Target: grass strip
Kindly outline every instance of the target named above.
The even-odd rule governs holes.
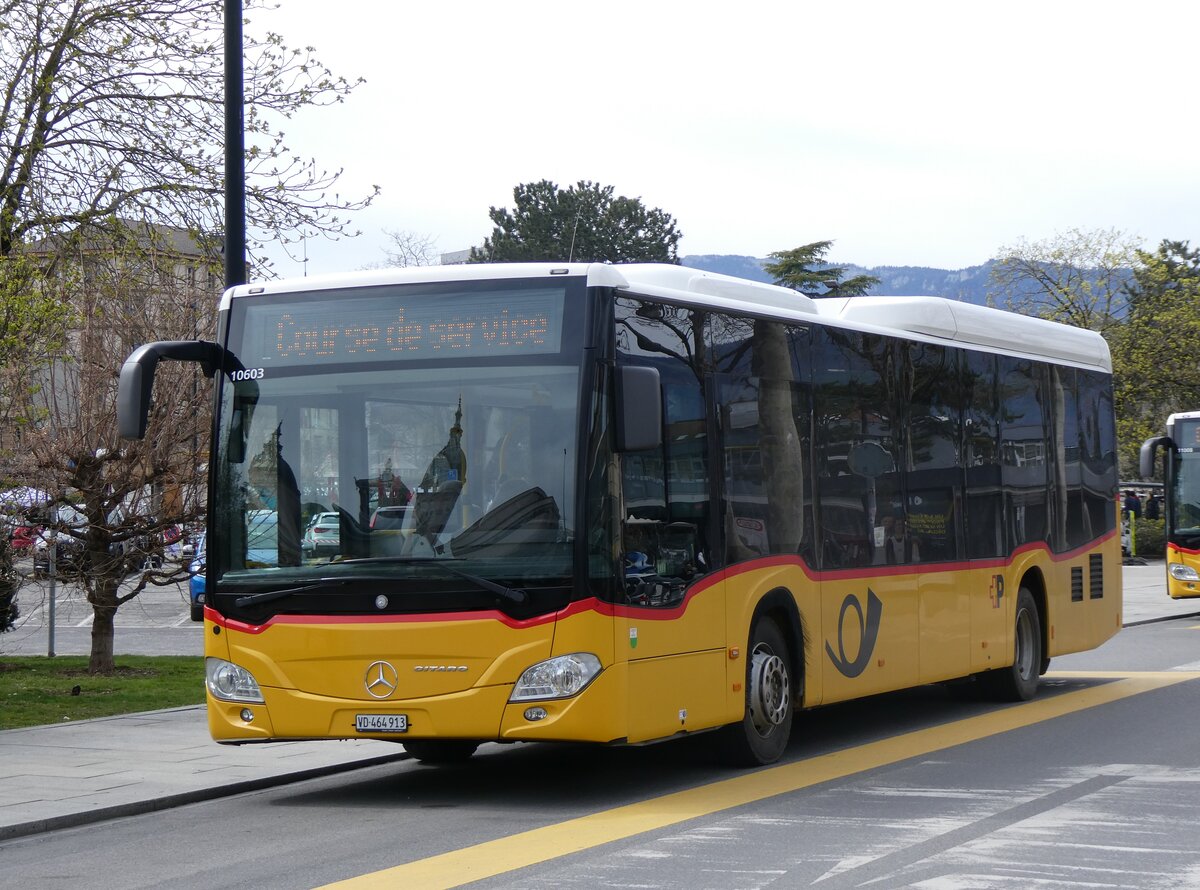
[[[204,659],[193,656],[117,656],[117,669],[110,675],[92,675],[87,672],[87,656],[23,657],[0,655],[0,730],[81,720],[204,703]]]

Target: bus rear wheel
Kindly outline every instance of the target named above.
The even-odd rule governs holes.
[[[465,740],[410,740],[402,742],[406,750],[414,759],[423,763],[436,764],[445,764],[465,761],[477,750],[479,743],[475,741]]]
[[[1044,658],[1040,617],[1032,594],[1028,588],[1021,587],[1018,595],[1014,631],[1014,659],[1011,666],[987,672],[980,677],[986,691],[994,698],[1001,701],[1028,701],[1036,694],[1040,675],[1044,670]]]
[[[729,725],[721,731],[722,753],[727,762],[741,766],[758,766],[775,762],[783,753],[789,740],[792,720],[793,687],[789,667],[790,663],[788,646],[777,625],[769,619],[759,619],[751,635],[745,682],[746,696],[745,714],[739,723]]]

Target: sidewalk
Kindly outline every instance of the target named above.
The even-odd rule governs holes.
[[[234,747],[217,745],[210,739],[203,705],[138,714],[0,732],[0,761],[5,779],[0,784],[0,840],[122,816],[134,815],[396,760],[407,756],[398,744],[366,740],[285,743]],[[1145,566],[1124,566],[1125,626],[1200,614],[1200,599],[1174,601],[1167,597],[1163,563],[1159,561]]]
[[[231,747],[215,744],[209,734],[204,705],[0,732],[0,822],[0,840],[177,806],[396,760],[406,756],[399,744],[369,740],[298,742]]]
[[[1165,565],[1163,559],[1156,559],[1143,566],[1128,565],[1123,567],[1123,626],[1127,627],[1154,621],[1166,620],[1175,617],[1200,615],[1200,598],[1172,600],[1166,593]]]

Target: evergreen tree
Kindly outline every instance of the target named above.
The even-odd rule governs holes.
[[[846,268],[832,265],[826,262],[825,257],[834,241],[826,240],[808,244],[789,250],[774,252],[768,255],[774,262],[765,264],[764,269],[778,285],[793,288],[810,297],[849,297],[866,295],[869,290],[880,283],[879,278],[869,275],[860,275],[845,279]]]
[[[672,216],[657,208],[647,208],[640,199],[614,195],[614,187],[583,181],[564,190],[548,180],[517,185],[514,189],[514,209],[490,207],[489,216],[495,227],[480,249],[472,249],[471,262],[605,262],[614,263],[645,262],[678,263],[677,249],[681,235]]]

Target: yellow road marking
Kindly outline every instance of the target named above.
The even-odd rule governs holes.
[[[1125,678],[1154,680],[1171,678],[1182,673],[1186,679],[1193,679],[1200,678],[1200,672],[1182,671],[1137,672],[1123,671],[1100,671],[1096,670],[1084,671],[1057,671],[1050,671],[1044,675],[1044,679],[1120,679]]]
[[[1002,733],[1190,680],[1200,679],[1200,672],[1052,672],[1046,678],[1118,678],[1114,682],[1033,701],[994,712],[759,771],[573,819],[326,885],[325,890],[370,890],[400,886],[452,888],[725,810]]]

